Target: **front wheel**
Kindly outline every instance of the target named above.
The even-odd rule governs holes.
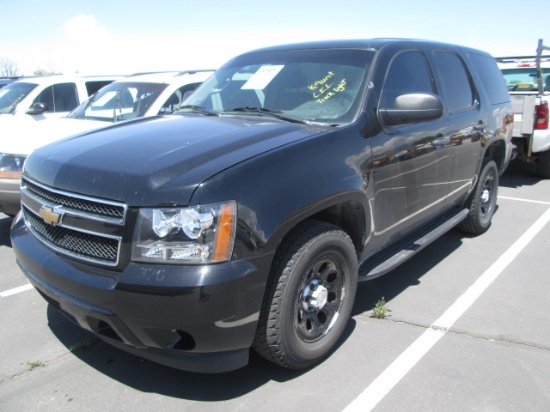
[[[458,229],[471,234],[478,235],[487,231],[490,227],[492,218],[496,208],[496,203],[498,191],[499,177],[499,173],[496,163],[490,159],[485,159],[482,166],[478,181],[474,190],[469,197],[465,205],[469,209],[469,213],[465,219],[458,225]]]
[[[275,259],[259,321],[257,333],[253,346],[258,353],[269,360],[283,367],[296,370],[303,369],[316,363],[326,356],[342,335],[351,313],[357,287],[357,256],[352,242],[347,234],[334,225],[317,222],[305,226],[285,243]]]

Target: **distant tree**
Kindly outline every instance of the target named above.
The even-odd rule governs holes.
[[[33,71],[33,76],[40,76],[38,77],[57,75],[62,74],[62,73],[51,71],[50,71],[43,69],[37,69]]]
[[[10,77],[17,76],[18,74],[18,68],[17,64],[13,61],[7,58],[0,58],[0,76],[6,77]]]

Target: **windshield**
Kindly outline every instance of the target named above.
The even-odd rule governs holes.
[[[90,119],[110,122],[126,120],[144,116],[149,108],[167,86],[168,84],[132,82],[115,82],[106,86],[101,89],[89,99],[70,113],[67,117],[81,119]]]
[[[263,52],[246,54],[236,58],[221,68],[183,103],[181,111],[193,108],[202,108],[218,114],[246,114],[262,116],[270,112],[282,114],[286,117],[308,122],[339,124],[351,121],[356,115],[360,101],[359,96],[373,57],[373,52],[361,50],[341,49],[325,49]]]
[[[0,114],[13,114],[17,105],[37,86],[36,84],[23,82],[16,82],[8,85],[0,89]]]
[[[509,91],[538,91],[536,67],[530,67],[526,68],[503,69],[501,70],[506,81]],[[550,68],[543,68],[543,86],[545,91],[550,91]]]

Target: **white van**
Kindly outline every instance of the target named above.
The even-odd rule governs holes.
[[[27,121],[37,121],[46,119],[66,116],[72,110],[101,88],[122,76],[73,76],[57,75],[53,76],[24,78],[13,82],[0,89],[0,125],[9,119],[19,119]],[[4,137],[0,126],[0,138]]]

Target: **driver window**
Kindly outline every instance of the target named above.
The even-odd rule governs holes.
[[[75,83],[62,83],[47,87],[36,97],[33,103],[38,103],[36,102],[44,103],[47,107],[49,112],[67,112],[78,106],[78,98]]]
[[[399,95],[410,93],[433,93],[433,88],[431,78],[426,61],[422,53],[418,51],[408,51],[399,54],[393,59],[387,72],[381,95],[380,103],[380,107],[389,108],[393,108],[395,100]]]
[[[33,104],[36,103],[42,103],[46,105],[47,109],[47,111],[53,111],[54,109],[53,88],[53,86],[50,86],[46,88],[34,99]]]

